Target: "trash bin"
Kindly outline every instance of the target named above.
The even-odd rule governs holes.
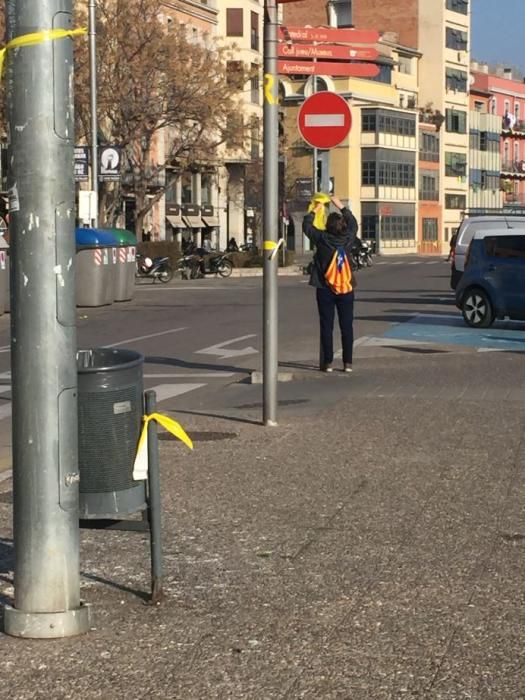
[[[78,389],[79,459],[80,483],[79,488],[80,514],[82,518],[102,518],[133,513],[146,507],[146,481],[134,481],[132,475],[135,456],[142,423],[143,411],[143,355],[131,350],[107,348],[96,348],[77,352]]]
[[[76,259],[76,300],[77,306],[95,307],[112,304],[114,295],[114,273],[116,265],[116,241],[112,234],[97,229],[87,228],[76,228],[76,237],[77,252]]]
[[[101,229],[102,231],[107,232],[114,236],[118,245],[117,256],[117,265],[115,278],[114,301],[127,301],[132,299],[135,286],[136,260],[136,250],[137,240],[135,234],[125,229],[113,228],[115,229]]]

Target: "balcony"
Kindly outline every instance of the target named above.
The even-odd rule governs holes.
[[[507,134],[512,133],[517,134],[521,136],[525,136],[525,120],[519,120],[515,121],[512,114],[510,119],[503,117],[502,122],[502,131]]]
[[[439,201],[439,191],[435,190],[419,190],[419,201]]]
[[[511,161],[507,162],[503,162],[501,168],[501,173],[503,173],[507,176],[525,177],[525,161]]]

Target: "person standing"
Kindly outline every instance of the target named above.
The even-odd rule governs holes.
[[[351,250],[356,238],[358,227],[357,220],[348,208],[344,207],[337,197],[333,196],[329,199],[340,212],[330,213],[326,219],[326,230],[319,229],[313,224],[324,220],[323,213],[324,203],[318,201],[303,219],[303,232],[316,247],[310,279],[310,285],[316,288],[316,296],[319,316],[322,357],[319,370],[326,372],[333,372],[333,332],[336,308],[340,327],[343,350],[343,368],[346,373],[352,372],[353,348],[353,330],[354,286],[350,263],[351,259]]]

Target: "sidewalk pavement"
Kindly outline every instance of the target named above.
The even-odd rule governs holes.
[[[525,473],[523,359],[517,354],[489,353],[482,355],[408,355],[409,361],[389,358],[362,359],[348,378],[341,373],[280,386],[280,427],[270,430],[258,426],[260,387],[249,385],[231,387],[232,410],[204,409],[202,414],[176,414],[197,441],[193,454],[176,442],[161,440],[165,584],[166,600],[158,607],[145,607],[140,593],[148,589],[148,542],[141,534],[82,532],[81,551],[84,599],[93,605],[95,629],[81,638],[56,641],[23,641],[0,636],[2,697],[62,699],[209,698],[287,698],[373,700],[406,698],[515,700],[525,697],[525,595],[523,583]],[[10,598],[12,568],[10,482],[0,483],[0,594]]]

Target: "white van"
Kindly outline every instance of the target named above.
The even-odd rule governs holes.
[[[450,282],[452,289],[455,289],[463,273],[465,265],[465,257],[470,243],[475,233],[479,232],[495,230],[500,230],[505,226],[509,229],[509,233],[514,229],[525,230],[525,215],[514,215],[495,214],[489,215],[466,217],[459,226],[454,253],[454,257],[452,265]]]

